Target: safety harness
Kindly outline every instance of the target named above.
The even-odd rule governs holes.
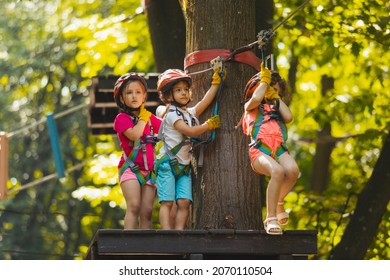
[[[145,185],[146,182],[152,178],[149,172],[146,178],[142,173],[140,169],[139,165],[135,164],[134,162],[137,156],[139,151],[141,150],[143,155],[144,169],[147,171],[151,171],[148,165],[146,150],[146,144],[150,143],[154,145],[157,143],[158,139],[154,135],[153,127],[149,119],[148,123],[150,130],[150,135],[145,135],[145,140],[138,139],[137,141],[133,141],[129,140],[129,145],[134,147],[133,148],[128,157],[124,151],[123,156],[125,161],[120,170],[120,176],[122,176],[126,169],[130,168],[132,172],[136,175],[137,179],[141,186]],[[135,124],[138,122],[138,118],[134,116],[130,116]]]
[[[160,143],[156,145],[160,148],[158,149],[164,148],[165,154],[159,159],[155,161],[153,177],[154,182],[156,179],[158,167],[161,163],[168,160],[172,171],[176,179],[180,178],[183,174],[189,174],[190,170],[190,165],[181,165],[176,157],[176,155],[184,145],[190,145],[193,143],[198,143],[200,140],[196,137],[190,138],[183,135],[183,140],[171,149],[169,149],[164,136],[162,132],[165,120],[166,120],[166,116],[165,116],[159,130],[158,138],[161,139]],[[183,113],[176,107],[168,109],[167,115],[168,114],[173,112],[180,116],[187,125],[189,125],[188,120],[185,118]],[[191,120],[191,126],[199,125],[197,119],[189,113]]]
[[[280,114],[278,114],[276,110],[270,111],[265,111],[264,109],[265,103],[261,103],[258,108],[259,112],[258,112],[254,121],[249,124],[253,126],[250,134],[251,138],[251,142],[248,146],[253,147],[270,156],[277,158],[285,152],[289,150],[285,144],[288,137],[287,129],[285,124],[281,118]],[[283,139],[283,143],[278,147],[276,151],[273,151],[269,146],[264,143],[259,139],[256,139],[261,126],[272,119],[276,120],[278,124],[281,129]]]

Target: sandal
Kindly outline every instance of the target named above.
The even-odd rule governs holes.
[[[289,214],[285,211],[282,212],[278,214],[277,215],[277,221],[279,225],[284,226],[288,224],[289,220]],[[282,202],[277,202],[278,206],[283,206],[284,203]]]
[[[278,225],[277,220],[278,220],[277,217],[270,217],[266,219],[265,219],[263,223],[264,223],[264,227],[267,233],[267,234],[274,235],[282,235],[283,233],[283,232],[280,226]]]

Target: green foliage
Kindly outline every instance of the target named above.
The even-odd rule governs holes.
[[[153,68],[153,56],[145,17],[142,13],[132,19],[140,1],[52,1],[0,1],[0,101],[2,110],[0,114],[0,130],[9,132],[9,199],[0,202],[0,259],[66,259],[83,258],[97,228],[122,228],[124,202],[117,180],[117,167],[119,149],[112,137],[92,137],[87,126],[87,115],[88,91],[92,75],[119,74],[131,70],[147,72]],[[82,104],[86,106],[56,119],[64,165],[68,171],[65,179],[45,179],[56,173],[44,116],[49,112],[63,113]]]
[[[296,121],[290,126],[291,146],[303,174],[293,191],[287,198],[292,211],[292,223],[289,228],[318,229],[319,258],[326,259],[334,246],[339,242],[350,217],[354,210],[358,194],[368,181],[383,144],[383,136],[389,134],[390,118],[388,111],[390,99],[389,85],[389,15],[384,1],[311,1],[302,11],[297,14],[278,30],[274,43],[278,57],[279,72],[286,78],[290,60],[297,57],[298,63],[296,90],[293,94],[291,107]],[[309,187],[311,171],[311,161],[316,145],[298,140],[303,138],[316,139],[318,130],[330,123],[332,137],[347,137],[345,141],[339,141],[332,152],[329,170],[330,180],[326,192],[320,195],[310,192]],[[367,259],[387,259],[389,254],[389,212],[384,215],[376,238],[367,254]],[[279,20],[284,18],[293,10],[295,5],[277,4],[275,19]],[[334,88],[321,95],[321,78],[324,74],[335,79]]]

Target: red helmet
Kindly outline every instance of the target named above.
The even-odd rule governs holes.
[[[178,69],[169,69],[159,75],[157,85],[157,90],[161,92],[165,92],[166,91],[175,83],[182,80],[187,82],[191,87],[192,83],[192,78],[183,71]]]
[[[145,79],[136,73],[135,72],[131,72],[123,75],[117,80],[114,86],[114,100],[120,92],[122,88],[122,87],[126,82],[127,81],[131,80],[138,81],[142,83],[145,89],[146,92],[147,90],[147,84]]]
[[[244,101],[245,101],[252,96],[257,87],[259,86],[260,82],[260,72],[258,72],[258,73],[251,77],[249,81],[247,83],[244,90]]]
[[[254,76],[253,75],[247,83],[244,90],[244,101],[245,101],[251,97],[258,86],[259,86],[261,78],[261,72],[257,72]],[[275,71],[271,70],[271,85],[273,85],[280,82],[282,79],[279,74]]]

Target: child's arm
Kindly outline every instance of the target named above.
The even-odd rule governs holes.
[[[291,111],[289,107],[281,100],[283,99],[279,99],[279,112],[284,122],[285,123],[289,123],[293,120],[293,116]]]
[[[269,93],[267,96],[267,94],[272,86],[269,86],[271,81],[271,73],[269,69],[265,67],[263,63],[261,63],[260,69],[261,67],[260,77],[261,77],[259,86],[256,88],[252,96],[249,101],[247,101],[244,107],[246,111],[250,111],[254,109],[258,106],[259,106],[261,102],[264,98],[269,96]]]
[[[268,87],[267,83],[263,82],[260,82],[260,85],[257,87],[249,101],[246,102],[244,108],[246,111],[250,111],[254,109],[259,106],[262,100],[264,99],[266,91]]]
[[[137,124],[133,127],[126,130],[123,133],[127,138],[133,141],[137,141],[143,134],[145,127],[148,122],[151,115],[151,112],[145,109],[144,105],[142,105],[138,117],[139,118]]]
[[[192,127],[188,125],[181,119],[177,120],[174,124],[175,129],[179,131],[181,133],[189,137],[193,137],[198,136],[207,131],[208,130],[213,130],[220,127],[220,119],[219,115],[217,115],[212,117],[202,124],[201,125],[193,126]]]
[[[214,73],[212,77],[212,81],[211,86],[202,99],[195,106],[196,117],[199,117],[207,108],[211,103],[215,97],[218,91],[219,86],[221,82],[221,78],[219,75],[219,68],[214,71]],[[226,79],[226,71],[224,68],[224,77],[222,78]]]

